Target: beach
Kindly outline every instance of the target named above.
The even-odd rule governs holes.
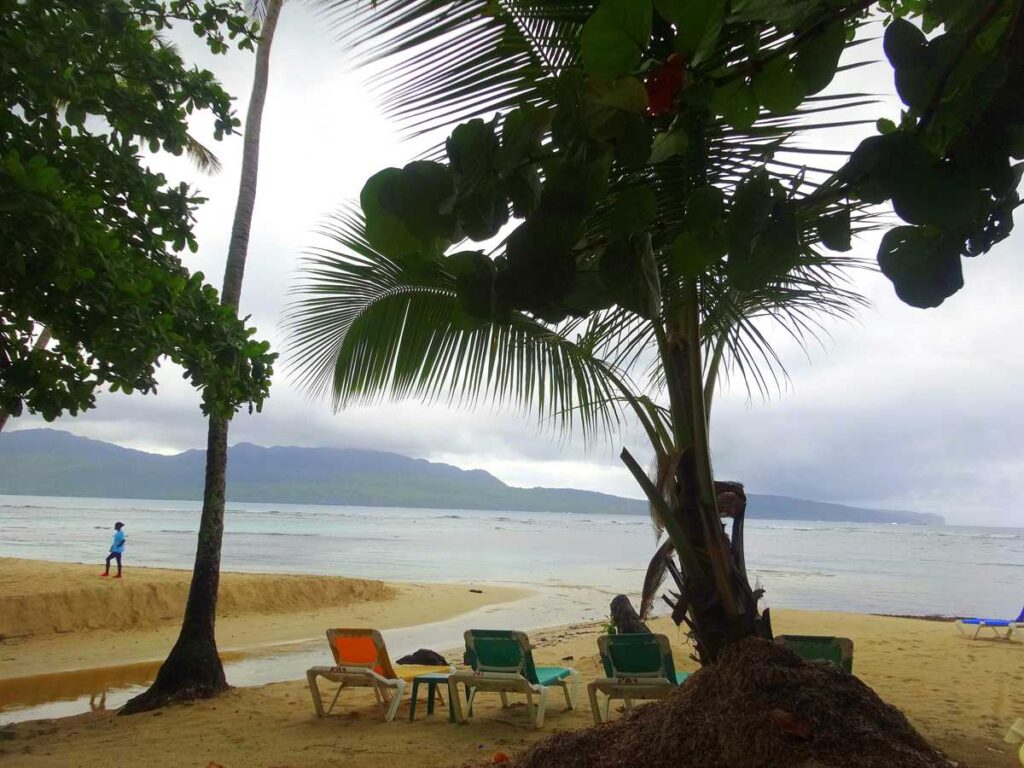
[[[593,722],[581,688],[576,711],[565,712],[560,697],[553,697],[544,729],[533,730],[521,705],[502,711],[495,695],[481,695],[473,721],[463,726],[449,725],[443,711],[428,719],[422,700],[416,721],[409,724],[406,704],[394,723],[383,723],[368,691],[346,691],[333,715],[316,719],[304,679],[254,687],[239,687],[220,697],[126,718],[104,709],[76,716],[19,723],[0,729],[0,755],[5,766],[102,766],[115,751],[152,768],[278,766],[309,768],[338,765],[379,766],[457,766],[489,763],[497,751],[512,754],[552,731],[585,727]],[[1017,758],[1001,738],[1014,718],[1024,715],[1024,642],[962,639],[950,622],[845,613],[775,609],[773,615],[775,633],[840,635],[854,640],[854,672],[885,699],[900,708],[923,735],[956,760],[981,768],[1013,767]],[[522,591],[485,585],[481,595],[466,585],[386,584],[355,579],[295,577],[252,574],[224,574],[222,602],[234,606],[218,620],[218,637],[228,653],[245,653],[245,638],[271,644],[321,634],[327,626],[343,624],[386,627],[441,620],[494,603],[522,598]],[[175,619],[154,615],[121,632],[108,626],[52,632],[40,627],[33,635],[3,641],[0,685],[16,676],[138,660],[174,641]],[[0,562],[0,608],[15,595],[35,595],[41,609],[46,596],[72,590],[143,588],[159,595],[187,581],[187,572],[136,568],[131,580],[107,584],[91,566],[5,560]],[[531,631],[538,663],[572,664],[585,681],[600,674],[595,644],[601,625],[589,622]],[[656,619],[651,627],[671,637],[678,669],[695,670],[684,638],[668,619]],[[439,648],[453,663],[461,660],[460,648]],[[62,621],[82,622],[83,616],[63,607]],[[325,594],[335,601],[333,608],[318,608]],[[324,646],[322,663],[330,662]]]

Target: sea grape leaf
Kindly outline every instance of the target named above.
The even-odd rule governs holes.
[[[397,168],[387,168],[370,177],[364,185],[360,194],[360,202],[366,221],[366,236],[375,249],[392,258],[398,258],[421,251],[424,245],[421,240],[414,236],[399,217],[385,210],[380,201],[380,189],[385,182],[394,178],[402,172]]]
[[[378,198],[382,208],[402,221],[412,235],[425,244],[437,240],[452,242],[456,233],[456,219],[453,213],[455,202],[455,186],[451,171],[444,165],[430,161],[415,161],[405,166],[399,174],[391,174],[380,183]]]
[[[795,53],[794,70],[796,76],[806,85],[806,94],[814,94],[827,87],[834,77],[843,51],[846,45],[845,26],[839,21],[826,27],[810,37],[798,47]]]
[[[907,304],[920,308],[932,308],[941,305],[943,301],[963,287],[962,265],[957,243],[923,227],[901,226],[888,231],[882,239],[878,253],[878,262],[883,274],[892,281],[898,297]]]
[[[900,18],[892,20],[886,29],[883,40],[883,50],[889,61],[896,70],[913,67],[923,61],[928,43],[927,39],[921,30],[910,22]]]
[[[740,130],[746,130],[752,126],[758,115],[758,103],[752,89],[742,81],[732,81],[714,90],[711,99],[711,107],[731,125]]]
[[[844,208],[833,214],[821,217],[817,227],[819,237],[822,243],[832,251],[843,252],[851,250],[852,246],[851,218],[849,208]]]
[[[620,193],[612,211],[610,223],[613,230],[626,235],[646,229],[655,220],[657,213],[657,198],[653,190],[647,185],[638,185],[625,189]]]
[[[689,144],[688,135],[681,129],[677,128],[667,132],[654,134],[650,155],[647,162],[652,164],[661,162],[684,152]],[[1024,148],[1024,136],[1022,136],[1021,143]]]
[[[646,163],[650,157],[654,136],[652,125],[640,115],[620,113],[616,131],[612,138],[615,160],[628,167],[640,166]]]
[[[464,233],[473,240],[485,240],[493,237],[508,220],[508,205],[496,165],[499,146],[493,123],[486,123],[480,119],[475,119],[457,127],[446,142],[446,149],[457,190],[457,201],[455,207],[459,225]]]
[[[676,50],[687,58],[689,66],[698,66],[714,50],[723,24],[727,2],[723,0],[656,0],[655,6],[661,16],[674,23],[676,30]]]
[[[593,103],[619,110],[641,114],[646,110],[648,102],[647,90],[637,77],[629,76],[618,78],[612,81],[591,81],[589,95]]]
[[[796,76],[787,57],[777,56],[752,77],[752,86],[757,99],[766,109],[775,114],[786,114],[796,109],[806,96],[807,90],[803,81]]]
[[[606,290],[613,298],[616,304],[643,317],[651,317],[650,291],[645,278],[641,257],[629,240],[617,239],[609,243],[601,255],[599,262],[599,274]]]
[[[504,119],[501,135],[501,144],[497,161],[499,172],[504,176],[508,175],[534,155],[540,148],[541,140],[550,123],[550,112],[546,109],[527,104],[508,113]]]
[[[584,25],[581,37],[582,57],[585,69],[592,75],[608,79],[613,79],[633,72],[639,64],[651,34],[652,16],[651,0],[601,0],[596,9]]]
[[[730,260],[744,258],[750,255],[752,241],[756,233],[760,231],[768,220],[772,207],[771,187],[767,172],[763,167],[750,172],[736,188],[727,220],[727,241]]]
[[[462,309],[471,317],[478,320],[491,320],[492,289],[494,274],[494,263],[481,251],[463,251],[446,256],[444,263],[456,278],[456,291]]]

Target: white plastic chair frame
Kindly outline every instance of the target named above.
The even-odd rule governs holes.
[[[578,673],[571,667],[569,676],[545,685],[531,683],[525,675],[526,657],[532,648],[525,633],[516,633],[522,649],[520,663],[513,667],[496,667],[490,666],[480,670],[465,669],[454,672],[448,679],[449,695],[453,704],[457,723],[465,723],[472,714],[476,693],[481,692],[499,692],[503,709],[509,707],[508,692],[525,694],[527,701],[527,709],[536,728],[542,727],[550,688],[561,687],[564,693],[568,710],[575,709],[575,691],[578,686]],[[459,684],[465,685],[469,691],[467,705],[468,713],[463,713],[462,702],[457,692]],[[466,632],[467,648],[471,642],[470,632]],[[534,695],[538,700],[535,708],[533,699]]]
[[[627,713],[633,711],[633,700],[650,700],[663,698],[673,692],[678,686],[674,681],[670,681],[660,670],[646,673],[638,673],[628,676],[620,676],[597,678],[587,685],[588,696],[595,725],[599,725],[608,720],[612,699],[622,699]],[[610,659],[608,635],[603,635],[598,638],[600,655]],[[655,635],[663,653],[671,653],[669,642],[663,635]],[[599,691],[606,696],[603,708],[599,706],[597,694]]]
[[[406,682],[401,679],[389,679],[380,675],[368,666],[313,667],[307,670],[307,679],[318,718],[324,717],[332,711],[344,687],[369,687],[373,689],[376,701],[386,721],[390,722],[394,719],[406,688]],[[329,707],[325,711],[322,697],[317,682],[319,676],[339,685]]]

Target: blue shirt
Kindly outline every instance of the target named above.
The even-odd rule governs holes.
[[[114,534],[110,551],[113,553],[122,553],[125,545],[126,536],[123,530],[117,530]]]

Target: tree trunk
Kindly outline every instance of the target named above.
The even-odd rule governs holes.
[[[182,625],[176,642],[149,689],[131,700],[121,709],[121,714],[132,714],[150,710],[177,701],[211,697],[227,689],[228,685],[217,649],[215,634],[215,620],[220,571],[220,556],[223,537],[228,420],[212,417],[209,421],[204,498],[194,569]]]
[[[750,635],[770,636],[770,628],[758,613],[756,597],[747,580],[742,553],[737,556],[733,544],[742,544],[742,517],[739,542],[730,542],[721,520],[711,462],[700,341],[698,295],[695,281],[691,281],[686,295],[674,310],[677,314],[663,327],[655,324],[669,396],[675,451],[670,457],[671,477],[665,487],[656,489],[626,450],[621,456],[657,511],[682,564],[680,595],[672,615],[687,622],[692,634],[701,663],[714,663],[727,645]]]
[[[228,686],[216,645],[215,626],[224,520],[229,420],[212,416],[209,420],[204,497],[192,580],[179,637],[150,688],[127,703],[120,713],[129,714],[150,710],[175,701],[209,697],[226,690]],[[237,310],[240,300],[257,187],[261,124],[268,83],[270,52],[283,0],[270,0],[267,6],[257,51],[253,85],[245,125],[240,183],[220,302]]]

